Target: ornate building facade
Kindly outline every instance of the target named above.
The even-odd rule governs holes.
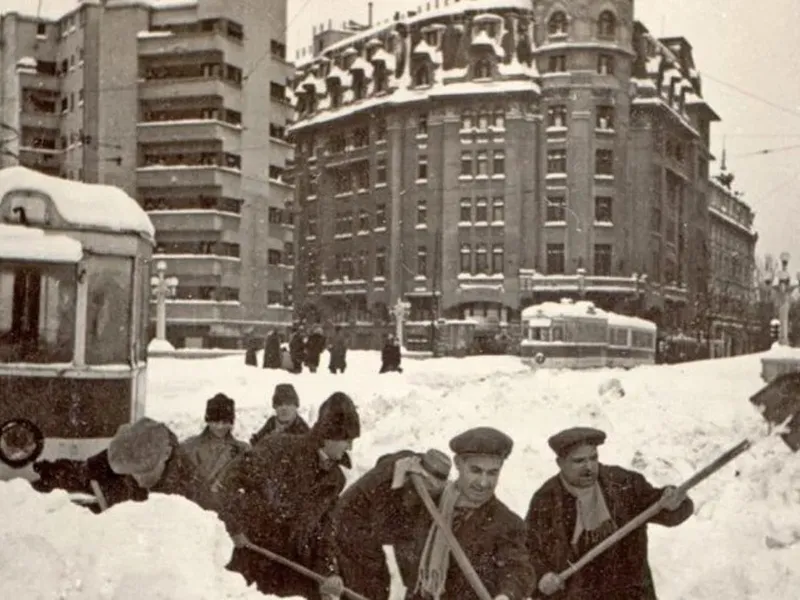
[[[397,15],[394,21],[353,35],[326,48],[311,61],[297,66],[295,89],[297,116],[291,130],[296,142],[297,258],[294,289],[297,307],[313,304],[335,320],[382,319],[398,299],[410,302],[412,320],[436,317],[514,320],[523,306],[564,296],[582,296],[614,310],[643,314],[676,329],[690,322],[694,295],[705,290],[708,266],[688,257],[706,246],[709,126],[717,117],[704,101],[689,43],[681,39],[658,40],[634,20],[632,0],[582,1],[464,0],[415,14]]]

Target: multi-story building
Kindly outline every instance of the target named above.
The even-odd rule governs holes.
[[[72,11],[51,20],[17,13],[2,14],[0,54],[0,120],[3,128],[1,165],[18,163],[61,177],[117,185],[141,201],[157,228],[157,261],[166,261],[168,275],[178,277],[179,286],[167,306],[167,337],[177,345],[236,346],[247,327],[263,328],[290,320],[293,250],[293,192],[282,176],[294,150],[286,138],[286,125],[293,113],[286,85],[294,74],[285,47],[286,9],[283,0],[197,1],[77,3]]]
[[[291,129],[296,141],[296,196],[300,213],[295,293],[297,304],[314,304],[335,318],[369,315],[379,318],[399,299],[410,301],[412,320],[438,316],[513,320],[524,305],[565,296],[584,296],[614,310],[644,314],[669,328],[685,328],[690,321],[694,296],[706,289],[707,271],[692,252],[705,242],[709,125],[718,118],[705,102],[689,44],[683,39],[658,40],[634,19],[632,1],[465,0],[418,13],[410,13],[326,47],[316,58],[298,66],[296,81],[297,118]]]
[[[731,174],[724,173],[710,182],[708,198],[709,232],[711,263],[711,277],[708,299],[708,328],[716,356],[730,356],[753,351],[763,328],[757,313],[755,247],[758,236],[753,226],[754,214],[751,208],[731,187],[732,178]]]

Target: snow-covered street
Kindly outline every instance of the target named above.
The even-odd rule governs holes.
[[[405,373],[377,376],[378,353],[350,352],[351,371],[337,377],[326,373],[295,375],[244,366],[242,357],[199,360],[153,359],[150,363],[148,414],[167,422],[182,439],[200,430],[206,400],[221,390],[238,401],[237,435],[246,439],[271,412],[270,399],[275,383],[293,382],[301,397],[300,414],[313,422],[318,405],[335,389],[349,393],[361,409],[362,437],[355,442],[351,479],[361,475],[381,454],[402,448],[447,450],[447,440],[467,427],[490,424],[510,434],[517,443],[501,477],[497,495],[522,516],[533,491],[555,472],[555,462],[545,439],[555,431],[571,425],[592,425],[608,431],[609,439],[601,449],[601,460],[640,470],[655,484],[679,483],[730,446],[766,431],[766,424],[747,399],[761,387],[759,356],[668,366],[641,367],[630,371],[532,371],[513,356],[404,361]],[[147,503],[121,505],[98,517],[70,505],[63,494],[37,495],[24,482],[0,483],[0,596],[5,598],[115,600],[130,598],[215,600],[264,597],[246,588],[240,576],[223,571],[231,545],[217,519],[180,499],[161,497]],[[800,460],[779,439],[769,438],[694,490],[696,516],[676,530],[651,527],[650,559],[661,600],[736,599],[788,600],[796,598],[800,583]]]

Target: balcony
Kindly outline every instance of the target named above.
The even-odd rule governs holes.
[[[239,231],[240,216],[211,210],[159,210],[157,211],[149,211],[148,215],[157,231],[165,230],[174,232],[181,231],[205,232],[212,231],[218,232],[227,231]]]
[[[243,315],[242,305],[238,302],[228,301],[194,300],[167,300],[166,307],[166,314],[168,323],[186,323],[193,324],[241,320]]]
[[[34,71],[23,70],[18,72],[20,88],[28,90],[45,90],[55,92],[60,92],[60,80],[57,76],[53,75],[39,73]]]
[[[239,172],[229,168],[212,165],[175,165],[171,166],[156,165],[137,168],[137,188],[164,188],[181,187],[204,188],[214,187],[219,188],[221,196],[237,198],[242,196],[242,180]]]
[[[140,121],[137,125],[137,137],[139,143],[159,143],[179,141],[206,140],[221,140],[225,149],[234,149],[240,146],[241,127],[216,120],[187,119],[172,121]]]
[[[138,37],[138,53],[140,57],[157,57],[167,55],[214,52],[221,52],[227,63],[239,66],[244,66],[244,49],[242,44],[226,36],[213,32],[196,31],[198,32],[182,32],[178,34],[172,34],[168,32],[161,32],[157,35],[146,35],[151,32],[140,33]]]
[[[225,107],[242,113],[241,89],[237,84],[217,77],[201,77],[164,78],[160,79],[140,79],[139,98],[143,101],[156,101],[168,98],[185,97],[216,96],[222,98],[222,103]]]
[[[218,281],[218,277],[238,283],[241,271],[241,260],[237,257],[208,254],[169,254],[157,254],[158,259],[167,261],[170,274],[178,277],[182,284],[189,284],[189,280],[193,278],[199,278],[205,281]]]

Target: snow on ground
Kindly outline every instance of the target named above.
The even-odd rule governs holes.
[[[531,370],[512,356],[404,361],[405,373],[375,376],[379,365],[378,353],[350,352],[348,373],[336,376],[326,373],[296,375],[244,366],[242,356],[202,360],[154,359],[150,362],[148,414],[165,421],[183,438],[200,430],[205,401],[221,390],[238,401],[237,435],[247,438],[271,412],[271,393],[276,383],[293,382],[301,398],[301,414],[313,422],[318,407],[332,391],[341,390],[353,395],[362,415],[362,437],[355,443],[350,480],[366,471],[381,454],[403,448],[447,447],[448,439],[463,429],[482,424],[497,426],[513,436],[517,445],[504,470],[497,495],[523,516],[532,492],[556,471],[554,461],[545,439],[560,428],[580,424],[600,426],[610,435],[600,454],[603,461],[641,470],[655,484],[679,483],[744,437],[760,437],[768,428],[747,398],[762,387],[758,355],[680,365],[580,372]],[[20,509],[27,517],[0,525],[0,596],[11,597],[6,587],[74,572],[96,587],[98,577],[123,563],[126,582],[143,577],[164,593],[153,598],[249,598],[257,596],[219,568],[229,545],[219,522],[177,499],[163,498],[147,504],[116,507],[103,516],[79,516],[78,509],[64,506],[63,499],[34,496],[22,483],[0,485],[0,512],[5,515]],[[650,559],[661,600],[787,600],[796,598],[800,583],[800,458],[772,436],[695,489],[696,516],[677,529],[650,528]],[[206,595],[191,593],[184,575],[195,572]],[[43,571],[6,557],[30,557],[48,565]],[[62,597],[124,599],[124,595],[83,593]],[[67,514],[80,518],[80,526],[65,525]],[[139,539],[134,559],[128,546]],[[166,521],[170,527],[161,531],[156,525]]]

